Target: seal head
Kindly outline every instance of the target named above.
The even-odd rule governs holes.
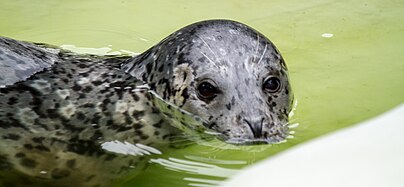
[[[151,88],[165,99],[185,110],[199,116],[208,122],[207,128],[216,131],[220,138],[229,143],[238,144],[276,143],[285,139],[288,134],[288,115],[291,109],[293,97],[288,77],[287,68],[281,55],[271,41],[259,32],[243,24],[234,21],[224,20],[210,20],[192,24],[174,33],[144,53],[129,60],[122,67],[125,71],[149,84]]]

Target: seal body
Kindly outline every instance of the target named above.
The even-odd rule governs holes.
[[[61,52],[53,56],[53,64],[34,74],[23,81],[17,82],[0,89],[0,171],[0,181],[4,182],[8,180],[26,182],[19,185],[32,185],[31,182],[43,185],[49,182],[53,185],[62,186],[70,186],[74,184],[90,186],[95,185],[107,185],[120,173],[126,168],[135,167],[141,158],[134,156],[130,158],[107,152],[100,145],[105,142],[117,141],[150,146],[157,143],[167,142],[170,134],[176,132],[171,126],[167,125],[147,97],[147,92],[133,89],[144,83],[120,70],[120,63],[128,57],[101,57],[85,55],[81,56],[65,52]],[[11,51],[14,44],[31,45],[11,40],[7,40]],[[43,49],[37,49],[32,45],[33,49],[38,50],[49,56],[54,55]],[[14,180],[20,177],[25,180]],[[25,73],[21,73],[20,77],[24,77]],[[26,49],[25,53],[32,52]],[[31,176],[31,179],[24,176]]]
[[[284,140],[288,134],[288,114],[291,109],[292,95],[285,63],[279,52],[267,38],[253,29],[241,23],[225,20],[210,20],[192,24],[177,31],[143,53],[135,57],[119,56],[106,57],[76,54],[53,47],[0,38],[0,179],[3,185],[16,185],[99,186],[108,186],[116,179],[127,174],[133,168],[138,168],[147,154],[160,154],[153,148],[164,147],[174,137],[181,135],[187,130],[204,132],[208,131],[223,141],[234,144],[243,144],[276,143]],[[131,145],[136,152],[117,152],[113,145]]]

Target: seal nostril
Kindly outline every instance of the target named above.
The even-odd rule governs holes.
[[[261,138],[262,136],[262,130],[263,120],[265,119],[261,118],[263,119],[259,122],[252,123],[245,119],[244,120],[250,128],[254,136],[254,138]]]

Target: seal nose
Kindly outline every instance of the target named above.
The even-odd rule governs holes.
[[[247,124],[251,130],[254,136],[254,138],[261,138],[262,136],[262,129],[264,118],[260,119],[262,120],[254,120],[256,121],[250,120],[251,121],[244,119],[244,120]]]

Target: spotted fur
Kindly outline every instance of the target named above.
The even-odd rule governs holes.
[[[0,37],[0,181],[0,185],[13,185],[16,180],[18,185],[97,186],[107,186],[119,177],[127,174],[130,168],[138,166],[145,157],[116,154],[107,151],[100,146],[106,142],[116,141],[155,147],[162,143],[170,142],[171,138],[188,131],[210,131],[225,142],[237,144],[275,143],[285,139],[287,135],[288,114],[291,109],[292,95],[285,63],[279,52],[267,38],[253,29],[243,24],[226,20],[212,20],[196,23],[179,30],[166,38],[147,51],[135,57],[117,56],[106,57],[87,55],[80,55],[48,46],[28,43]],[[198,84],[207,79],[213,82],[221,92],[212,100],[201,99],[198,95]],[[281,83],[281,89],[275,93],[268,93],[263,90],[263,81],[269,77],[277,77]]]
[[[129,167],[135,167],[141,157],[133,157],[121,156],[110,153],[99,146],[104,142],[117,140],[134,144],[139,143],[150,146],[160,142],[167,142],[169,138],[176,130],[165,122],[157,109],[152,106],[147,90],[136,90],[137,86],[144,84],[132,76],[120,70],[120,63],[129,57],[102,57],[85,55],[81,56],[67,52],[60,52],[52,66],[28,78],[0,90],[0,159],[0,180],[4,185],[8,182],[23,181],[17,180],[11,176],[25,178],[23,185],[40,184],[47,184],[46,181],[58,186],[72,186],[75,180],[78,185],[99,185],[104,186],[113,181],[117,174],[127,170],[130,171]],[[9,39],[8,42],[21,43]],[[25,52],[30,52],[28,48]],[[8,48],[12,48],[11,44]]]

